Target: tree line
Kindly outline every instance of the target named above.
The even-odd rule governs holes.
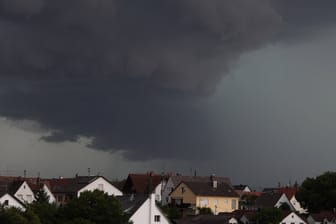
[[[50,204],[48,201],[49,199],[46,193],[41,189],[36,195],[36,200],[31,204],[27,204],[25,211],[14,208],[6,208],[3,206],[0,207],[0,223],[3,224],[113,224],[124,224],[129,223],[128,218],[124,213],[119,202],[116,198],[112,197],[101,191],[96,190],[92,192],[87,191],[83,193],[79,197],[72,200],[64,206],[58,206],[55,204]]]

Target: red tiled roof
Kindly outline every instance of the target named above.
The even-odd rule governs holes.
[[[295,196],[296,192],[297,192],[297,188],[293,187],[282,187],[284,188],[280,188],[279,187],[278,192],[286,194],[286,195],[289,200],[294,196]]]
[[[159,185],[162,179],[162,177],[163,176],[149,173],[147,174],[129,174],[124,186],[123,191],[126,193],[146,193],[146,190],[148,189],[148,185],[151,181],[151,188],[152,190],[156,189],[154,188]]]
[[[259,197],[264,193],[260,192],[243,192],[242,195],[243,197],[243,195],[248,196],[252,196]]]

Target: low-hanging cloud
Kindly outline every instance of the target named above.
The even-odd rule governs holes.
[[[185,157],[192,151],[206,155],[204,149],[212,150],[215,146],[216,136],[211,121],[207,115],[206,101],[201,97],[213,92],[217,85],[241,54],[258,48],[269,42],[282,24],[282,18],[268,2],[263,0],[246,1],[242,0],[213,1],[195,0],[145,1],[109,0],[0,0],[0,115],[13,119],[29,119],[38,121],[46,130],[56,130],[51,135],[43,137],[44,141],[58,142],[70,140],[75,142],[79,135],[93,138],[92,148],[107,150],[123,150],[128,158],[139,159],[170,157]]]

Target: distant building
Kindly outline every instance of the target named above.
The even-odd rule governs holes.
[[[179,206],[187,207],[193,207],[197,212],[197,208],[210,208],[215,215],[221,212],[231,212],[238,209],[239,196],[229,184],[223,183],[218,184],[216,180],[206,182],[191,182],[183,181],[171,192],[170,196],[172,204]]]
[[[204,176],[188,176],[174,175],[169,177],[167,182],[164,187],[162,193],[162,205],[166,205],[171,203],[169,195],[182,181],[189,182],[210,182],[212,178],[216,179],[218,184],[225,183],[231,186],[231,183],[230,178],[226,177]]]
[[[51,191],[55,197],[58,204],[64,204],[73,199],[79,197],[82,192],[89,191],[99,190],[104,192],[108,194],[108,195],[121,196],[122,192],[111,184],[108,180],[101,176],[77,176],[73,178],[65,178],[51,179],[45,180],[50,186]]]
[[[147,194],[155,193],[155,200],[159,202],[161,202],[162,195],[161,197],[162,190],[165,184],[165,180],[164,176],[155,174],[151,172],[150,173],[142,174],[129,174],[125,182],[123,189],[123,193],[128,194]]]
[[[155,201],[155,193],[148,195],[140,194],[136,195],[134,194],[121,196],[117,196],[117,198],[121,204],[124,212],[129,216],[129,220],[134,224],[169,224],[170,222],[157,205]]]

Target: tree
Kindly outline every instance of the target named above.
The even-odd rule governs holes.
[[[213,215],[213,213],[211,209],[207,207],[201,207],[203,208],[198,208],[200,216],[201,215]]]
[[[37,192],[35,195],[35,201],[41,203],[49,203],[49,197],[46,191],[41,187]]]
[[[60,209],[60,217],[64,220],[78,220],[74,223],[84,223],[107,224],[111,223],[116,224],[128,223],[128,219],[122,211],[121,206],[116,198],[109,196],[105,193],[101,191],[96,190],[92,192],[88,191],[81,193],[80,197],[73,200]]]
[[[3,224],[41,224],[41,223],[37,215],[32,211],[28,209],[24,212],[18,209],[14,208],[1,208],[0,211],[0,223]]]
[[[282,214],[281,210],[276,208],[266,208],[258,211],[255,217],[255,223],[260,224],[276,224],[280,223]]]
[[[336,172],[325,172],[325,173],[315,178],[306,178],[300,187],[296,195],[297,199],[304,208],[308,209],[309,212],[317,212],[323,210],[331,210],[336,207]]]

